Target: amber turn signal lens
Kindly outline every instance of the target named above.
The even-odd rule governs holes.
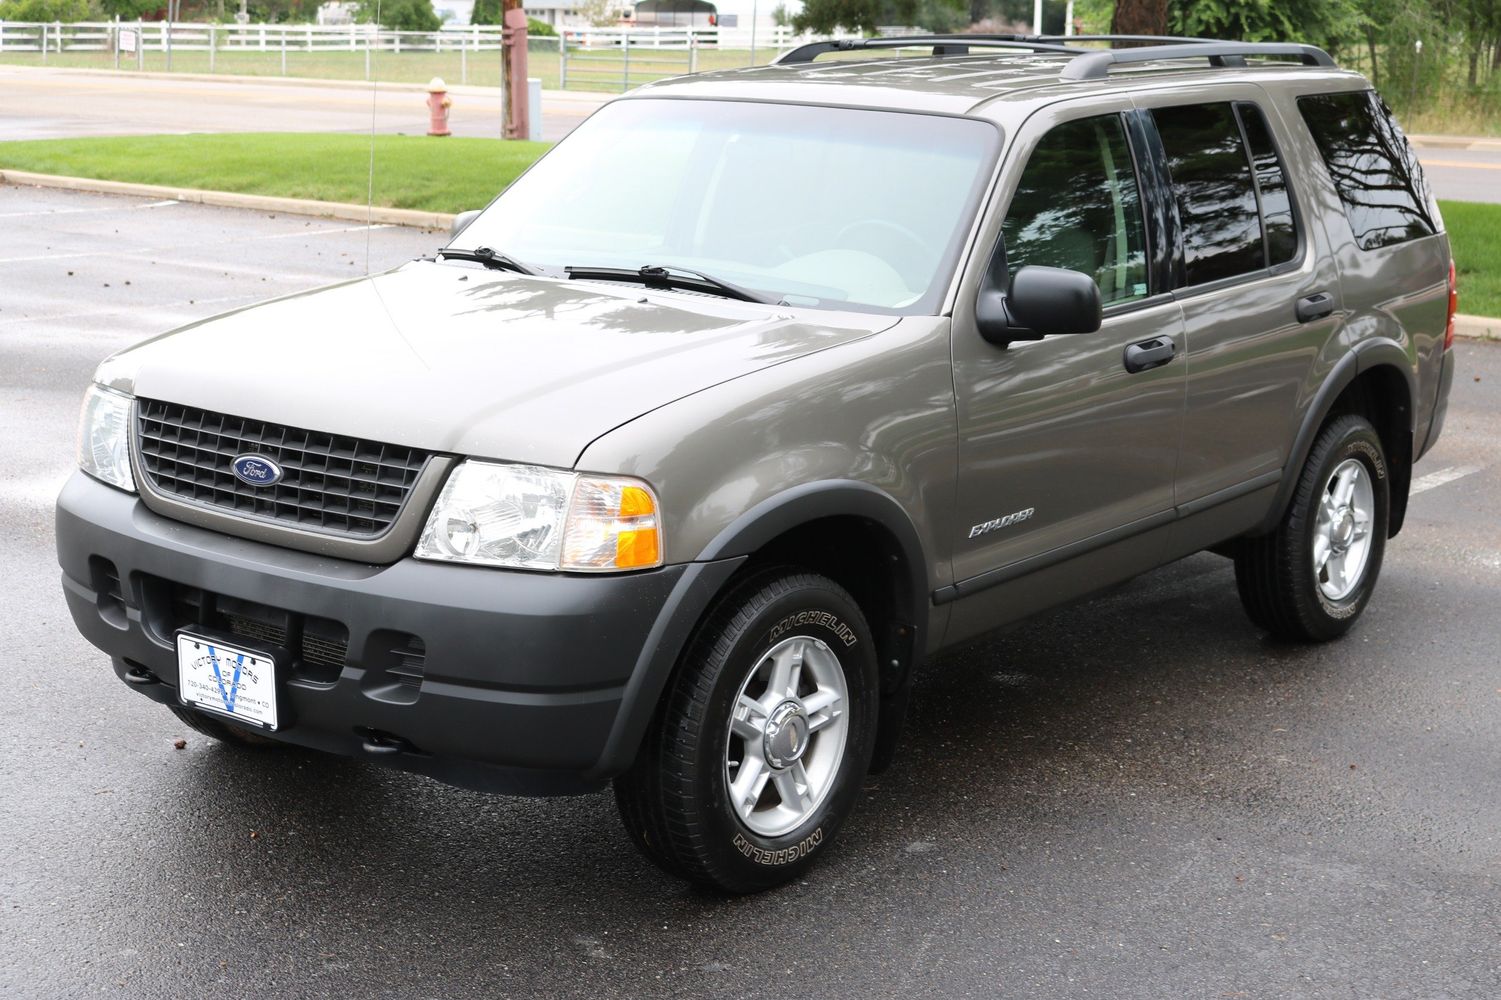
[[[657,529],[653,527],[644,529],[621,531],[617,537],[615,564],[617,568],[640,568],[656,566],[660,560],[660,552]]]
[[[660,566],[664,557],[656,499],[649,486],[639,480],[602,476],[580,476],[575,485],[566,528],[560,565],[562,570],[585,571],[630,570]]]

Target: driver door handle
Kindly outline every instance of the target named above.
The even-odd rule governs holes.
[[[1334,300],[1332,295],[1326,292],[1317,292],[1298,299],[1295,308],[1295,314],[1298,322],[1305,323],[1328,316],[1334,311]]]
[[[1177,345],[1170,337],[1159,337],[1130,345],[1125,348],[1123,362],[1126,371],[1133,374],[1149,370],[1167,364],[1176,356]]]

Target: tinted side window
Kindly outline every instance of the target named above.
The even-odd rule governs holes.
[[[1229,103],[1153,109],[1152,113],[1165,150],[1183,236],[1187,285],[1195,285],[1259,270],[1265,266],[1261,229],[1252,175],[1239,128]]]
[[[1433,234],[1436,230],[1426,208],[1426,192],[1418,169],[1404,138],[1372,92],[1353,92],[1299,98],[1299,108],[1316,142],[1343,204],[1359,247],[1369,250]]]
[[[1298,236],[1285,174],[1262,112],[1254,103],[1239,103],[1237,109],[1243,126],[1253,165],[1262,215],[1266,241],[1267,267],[1291,261],[1297,252]]]
[[[1148,293],[1143,212],[1141,197],[1122,120],[1116,114],[1061,124],[1045,135],[1025,166],[1002,228],[1007,265],[1011,274],[1024,265],[1043,265],[1077,270],[1096,278],[1104,304],[1143,297]]]

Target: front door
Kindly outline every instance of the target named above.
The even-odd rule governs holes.
[[[1164,548],[1164,525],[1171,521],[1186,388],[1181,308],[1162,285],[1160,218],[1155,217],[1134,163],[1144,154],[1130,139],[1129,102],[1102,115],[1098,101],[1084,107],[1057,106],[1035,113],[1021,129],[1000,181],[1004,214],[992,267],[1012,273],[1025,264],[1065,267],[1092,275],[1100,287],[1105,319],[1099,332],[993,345],[981,338],[974,324],[972,295],[965,294],[956,310],[953,348],[960,445],[957,530],[953,545],[955,607],[948,635],[955,640],[1151,567]],[[1172,346],[1169,360],[1143,370],[1126,360],[1129,347],[1154,341]]]

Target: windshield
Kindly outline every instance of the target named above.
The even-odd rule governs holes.
[[[454,241],[458,248],[488,247],[543,271],[561,273],[562,267],[676,267],[692,269],[793,304],[911,313],[936,311],[999,143],[998,129],[978,120],[909,113],[721,101],[629,99],[604,107],[518,180]]]

